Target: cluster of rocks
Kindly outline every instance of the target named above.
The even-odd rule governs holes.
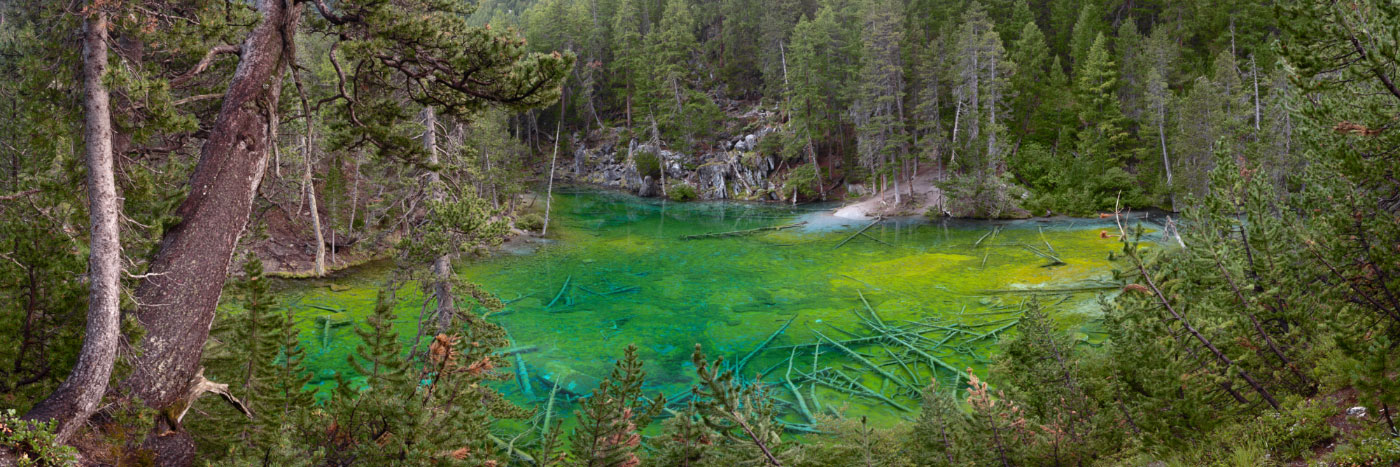
[[[560,180],[590,184],[630,191],[644,197],[662,196],[662,180],[638,174],[636,159],[640,154],[649,153],[658,156],[666,185],[681,181],[693,186],[701,199],[777,200],[780,182],[771,179],[782,166],[779,157],[761,155],[756,152],[759,140],[776,129],[764,128],[753,133],[717,143],[712,150],[692,154],[677,152],[632,140],[624,144],[605,144],[592,147],[578,147],[574,152],[572,165],[564,167]]]

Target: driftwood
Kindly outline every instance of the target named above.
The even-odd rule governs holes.
[[[1018,318],[1011,322],[965,342],[966,343],[973,343],[987,338],[988,337],[995,335],[1020,323],[1020,319]]]
[[[530,465],[535,465],[535,459],[529,454],[516,448],[509,443],[492,434],[488,434],[487,437],[500,448],[510,454],[511,456],[521,460]]]
[[[878,400],[903,411],[912,412],[913,410],[865,386],[853,378],[835,369],[824,369],[816,373],[803,375],[805,380],[829,387],[850,395],[867,397]],[[836,377],[823,378],[822,376],[828,373],[836,375]]]
[[[717,232],[682,236],[681,240],[690,240],[749,235],[770,231],[778,231],[790,228],[798,227],[806,224],[806,221],[796,223],[774,226],[763,227],[751,229],[722,232]]]
[[[861,229],[854,234],[848,237],[833,247],[833,250],[838,249],[843,246],[850,241],[858,236],[862,235],[867,230],[880,222],[884,220],[883,217],[878,217]]]

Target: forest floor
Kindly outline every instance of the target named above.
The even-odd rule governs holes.
[[[915,176],[911,185],[900,184],[900,203],[896,204],[894,189],[888,189],[837,209],[833,214],[837,217],[862,220],[877,217],[921,216],[933,209],[941,211],[947,203],[942,191],[936,184],[940,172],[935,168],[930,168]]]

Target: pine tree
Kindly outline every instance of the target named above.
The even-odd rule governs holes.
[[[1006,22],[1001,35],[1004,40],[1009,43],[1016,43],[1022,40],[1026,24],[1035,23],[1036,19],[1035,14],[1031,9],[1030,4],[1030,0],[1015,0],[1008,21]],[[1042,33],[1041,42],[1046,42]]]
[[[1173,158],[1169,150],[1167,125],[1170,121],[1169,110],[1174,108],[1174,96],[1169,87],[1171,66],[1176,57],[1176,48],[1167,36],[1165,28],[1156,28],[1145,42],[1142,55],[1146,68],[1143,78],[1143,138],[1156,141],[1160,154],[1163,173],[1163,192],[1168,194],[1169,206],[1178,207],[1176,192],[1177,188],[1173,175]]]
[[[650,88],[647,58],[644,50],[643,33],[643,20],[640,4],[642,0],[621,0],[612,23],[613,42],[612,47],[614,58],[610,68],[617,81],[623,95],[626,124],[629,128],[633,126],[634,102],[638,95],[645,95],[645,90]]]
[[[212,350],[206,360],[210,366],[210,375],[230,382],[230,389],[244,402],[254,415],[251,419],[223,405],[204,408],[217,416],[210,419],[196,419],[189,425],[212,454],[216,446],[229,446],[228,457],[222,460],[231,464],[243,463],[274,464],[294,462],[308,454],[297,430],[308,422],[308,410],[316,404],[311,393],[305,389],[312,375],[301,365],[304,357],[296,321],[290,309],[279,311],[263,274],[263,265],[256,255],[249,254],[243,265],[243,278],[234,286],[240,296],[242,311],[222,320],[219,331],[226,343]],[[228,347],[237,344],[237,350]]]
[[[1050,53],[1043,34],[1032,20],[1024,24],[1018,40],[1013,46],[1009,58],[1016,67],[1016,73],[1010,78],[1010,89],[1013,94],[1008,126],[1016,138],[1018,149],[1023,138],[1043,130],[1037,127],[1048,123],[1039,113],[1040,106],[1047,95],[1052,93],[1049,81]]]
[[[759,65],[759,56],[760,44],[758,40],[763,3],[744,0],[724,0],[719,6],[722,18],[720,44],[722,48],[721,59],[722,68],[721,72],[732,95],[754,95],[761,90],[763,77],[762,70]]]
[[[1092,49],[1103,35],[1103,26],[1097,9],[1092,2],[1084,2],[1073,26],[1072,33],[1068,46],[1068,52],[1075,75],[1080,75],[1093,59],[1089,57]],[[1107,50],[1107,43],[1102,45]]]
[[[918,465],[941,466],[961,465],[966,462],[966,453],[962,452],[970,444],[966,431],[968,426],[967,413],[960,408],[954,396],[942,391],[936,379],[923,390],[920,414],[913,429],[911,444],[916,447],[914,460]]]
[[[836,49],[838,29],[833,10],[823,7],[814,20],[803,19],[793,30],[791,52],[789,56],[791,84],[787,98],[789,122],[794,134],[793,141],[801,146],[800,151],[814,167],[818,165],[817,146],[825,141],[836,128],[839,118],[832,107],[834,103],[832,96],[838,92],[840,78],[829,58],[840,52]],[[817,172],[818,194],[825,196],[824,184]]]
[[[1075,82],[1076,113],[1081,126],[1077,135],[1076,148],[1080,177],[1076,183],[1087,185],[1087,189],[1075,203],[1078,210],[1098,210],[1111,208],[1117,201],[1120,191],[1128,206],[1143,205],[1140,188],[1125,170],[1125,165],[1130,159],[1131,135],[1127,130],[1116,93],[1118,84],[1116,64],[1112,61],[1107,46],[1107,40],[1103,34],[1098,34],[1086,57]],[[1082,183],[1097,177],[1097,183]]]
[[[858,135],[857,143],[861,166],[870,171],[875,186],[894,188],[894,203],[901,203],[900,179],[904,172],[902,165],[908,153],[907,140],[903,125],[904,113],[903,105],[905,86],[900,46],[903,42],[901,3],[893,0],[878,0],[868,5],[866,10],[861,91],[864,97],[856,103]]]
[[[781,430],[776,421],[776,411],[770,398],[762,384],[743,385],[738,383],[733,370],[722,370],[722,358],[710,363],[697,343],[692,358],[700,381],[693,389],[692,411],[714,434],[706,436],[721,446],[712,449],[721,451],[721,455],[736,456],[747,461],[777,466],[792,453],[792,448],[784,448],[779,434]]]
[[[645,404],[641,389],[645,376],[635,345],[629,345],[622,358],[617,361],[612,372],[583,403],[579,415],[579,427],[572,436],[572,465],[591,467],[638,466],[641,462],[638,454],[641,441],[640,434],[666,406],[665,396],[658,394],[655,399]]]
[[[980,3],[974,0],[965,14],[958,33],[954,85],[956,109],[952,161],[952,168],[964,174],[964,179],[948,185],[951,198],[960,205],[954,212],[983,217],[998,217],[1012,208],[1010,184],[1002,178],[1006,173],[1005,159],[1011,144],[1005,139],[1008,101],[1005,94],[1015,66],[1006,58],[1001,41]]]
[[[1145,48],[1145,40],[1138,30],[1136,21],[1130,18],[1122,23],[1114,39],[1114,48],[1117,54],[1116,62],[1119,66],[1119,84],[1118,94],[1120,105],[1126,118],[1133,123],[1141,123],[1145,117],[1145,77],[1150,66]]]
[[[665,9],[661,19],[659,28],[649,36],[650,50],[649,54],[652,65],[652,75],[665,86],[662,94],[673,95],[675,100],[674,112],[681,112],[682,102],[681,87],[689,78],[692,68],[690,64],[691,54],[696,47],[694,32],[694,20],[686,0],[667,0]]]
[[[1009,342],[1004,342],[992,372],[1006,389],[1006,393],[1023,408],[1027,415],[1044,427],[1046,443],[1050,444],[1050,459],[1040,459],[1037,463],[1068,464],[1073,465],[1087,462],[1101,446],[1095,446],[1090,443],[1106,435],[1096,432],[1095,415],[1102,410],[1091,397],[1081,370],[1074,343],[1058,329],[1036,299],[1029,301],[1018,325],[1019,334]]]

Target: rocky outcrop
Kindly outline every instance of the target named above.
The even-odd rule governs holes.
[[[666,185],[681,181],[694,186],[701,199],[776,200],[781,181],[773,179],[786,167],[777,156],[764,156],[757,151],[758,142],[765,136],[777,130],[773,128],[763,128],[751,133],[716,143],[710,150],[696,153],[682,153],[632,140],[625,143],[603,144],[592,147],[579,147],[573,154],[573,165],[565,170],[560,179],[566,181],[598,185],[632,192],[642,196],[661,196],[663,181],[638,174],[636,160],[639,154],[650,153],[659,156]]]

